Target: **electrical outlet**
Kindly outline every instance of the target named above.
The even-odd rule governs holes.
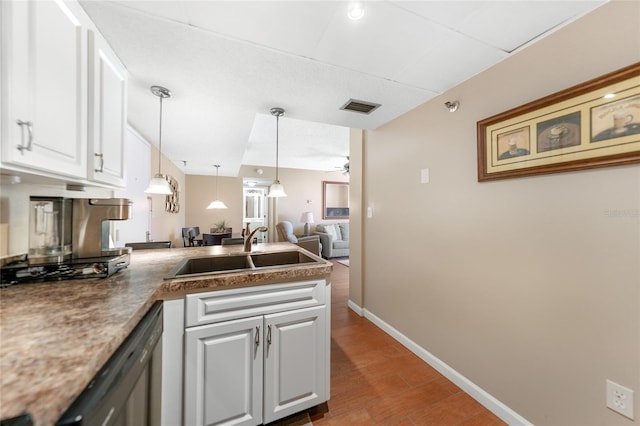
[[[606,380],[607,407],[633,420],[634,418],[634,391],[609,380]]]

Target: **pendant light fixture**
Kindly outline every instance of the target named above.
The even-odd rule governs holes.
[[[155,194],[172,195],[173,193],[169,183],[161,172],[162,150],[162,99],[171,97],[171,92],[166,88],[159,86],[151,86],[151,92],[155,95],[159,97],[160,101],[159,149],[158,160],[158,172],[150,181],[149,185],[144,192],[146,193]]]
[[[218,189],[219,171],[220,165],[214,165],[215,168],[216,166],[216,185],[215,200],[211,202],[207,208],[208,209],[227,209],[227,207],[224,203],[224,202],[218,199]]]
[[[274,182],[270,187],[267,197],[286,197],[287,195],[284,190],[284,186],[280,183],[278,173],[278,158],[279,136],[279,118],[284,115],[285,112],[283,108],[275,107],[270,110],[271,115],[276,116],[276,178]]]

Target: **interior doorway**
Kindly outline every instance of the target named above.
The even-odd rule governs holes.
[[[250,232],[261,226],[268,226],[269,220],[269,210],[266,196],[268,191],[268,187],[262,186],[245,186],[243,188],[243,229]],[[267,235],[264,233],[258,233],[255,235],[257,242],[267,242]]]

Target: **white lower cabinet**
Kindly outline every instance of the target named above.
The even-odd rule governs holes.
[[[329,399],[329,350],[330,334],[328,306],[325,302],[326,293],[330,291],[324,280],[212,292],[199,295],[187,295],[187,327],[185,331],[184,372],[184,425],[257,425],[274,421],[317,405]],[[222,320],[213,323],[189,327],[189,310],[210,306],[209,313],[223,310],[226,316],[234,317],[233,311],[226,308],[233,305],[237,312],[255,312],[254,316]],[[275,305],[263,305],[264,300],[271,300]]]

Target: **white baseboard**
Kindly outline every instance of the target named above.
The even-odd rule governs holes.
[[[361,315],[368,319],[411,351],[424,361],[431,366],[497,416],[509,425],[533,426],[533,424],[521,416],[487,392],[479,387],[438,358],[420,346],[391,326],[369,311],[349,301],[349,307]]]
[[[355,303],[350,300],[348,300],[348,307],[358,314],[360,316],[364,316],[364,310],[359,306]]]

